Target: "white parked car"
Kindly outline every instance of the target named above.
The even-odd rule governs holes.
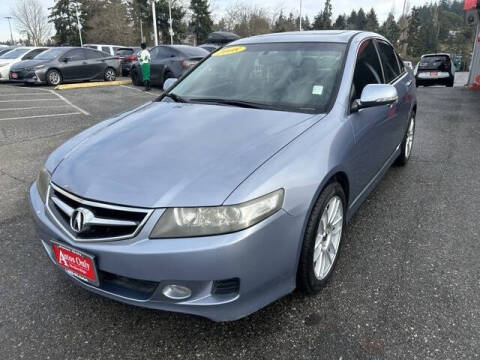
[[[116,54],[117,50],[118,50],[125,47],[123,46],[117,45],[97,44],[84,44],[83,47],[91,48],[93,49],[107,53],[113,56],[114,55]]]
[[[23,60],[28,60],[32,59],[39,54],[44,51],[48,49],[47,47],[19,47],[7,52],[0,56],[0,81],[8,81],[9,77],[10,67],[14,64],[19,62]]]

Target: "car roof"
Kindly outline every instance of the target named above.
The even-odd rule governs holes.
[[[324,42],[347,43],[356,35],[362,32],[359,31],[349,30],[314,30],[312,31],[303,31],[287,32],[267,34],[259,35],[240,39],[230,43],[229,45],[234,45],[254,43],[283,42]],[[369,34],[380,37],[380,35],[373,33],[363,32],[361,33]]]

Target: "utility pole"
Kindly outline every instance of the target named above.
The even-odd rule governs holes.
[[[302,31],[302,0],[300,0],[300,7],[299,22],[299,31]]]
[[[172,46],[173,44],[173,36],[174,34],[172,24],[171,7],[171,0],[168,0],[169,16],[169,31],[171,43]]]
[[[12,45],[14,45],[13,35],[11,25],[11,21],[12,17],[10,16],[8,16],[4,18],[8,19],[10,31]]]
[[[158,34],[157,30],[156,13],[155,4],[156,0],[152,0],[152,14],[153,18],[154,36],[155,44],[157,47],[158,43]]]
[[[83,43],[81,31],[82,26],[81,25],[79,17],[78,4],[77,2],[76,7],[76,12],[77,24],[79,35],[80,43],[81,47],[83,47]]]

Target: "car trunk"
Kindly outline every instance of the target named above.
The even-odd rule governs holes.
[[[450,59],[446,56],[429,56],[421,59],[419,64],[418,69],[419,72],[424,71],[442,71],[449,72],[450,70]]]

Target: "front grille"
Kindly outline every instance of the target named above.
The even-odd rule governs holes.
[[[84,199],[70,193],[53,184],[50,184],[47,203],[47,208],[50,214],[62,229],[65,232],[73,239],[77,241],[103,241],[124,239],[134,237],[140,230],[150,215],[153,210],[149,209],[126,207],[96,202]],[[81,212],[80,219],[76,224],[75,219],[80,211]]]
[[[240,282],[241,281],[237,278],[233,278],[231,279],[221,280],[215,281],[213,282],[212,293],[213,294],[219,295],[237,293],[239,292]]]

